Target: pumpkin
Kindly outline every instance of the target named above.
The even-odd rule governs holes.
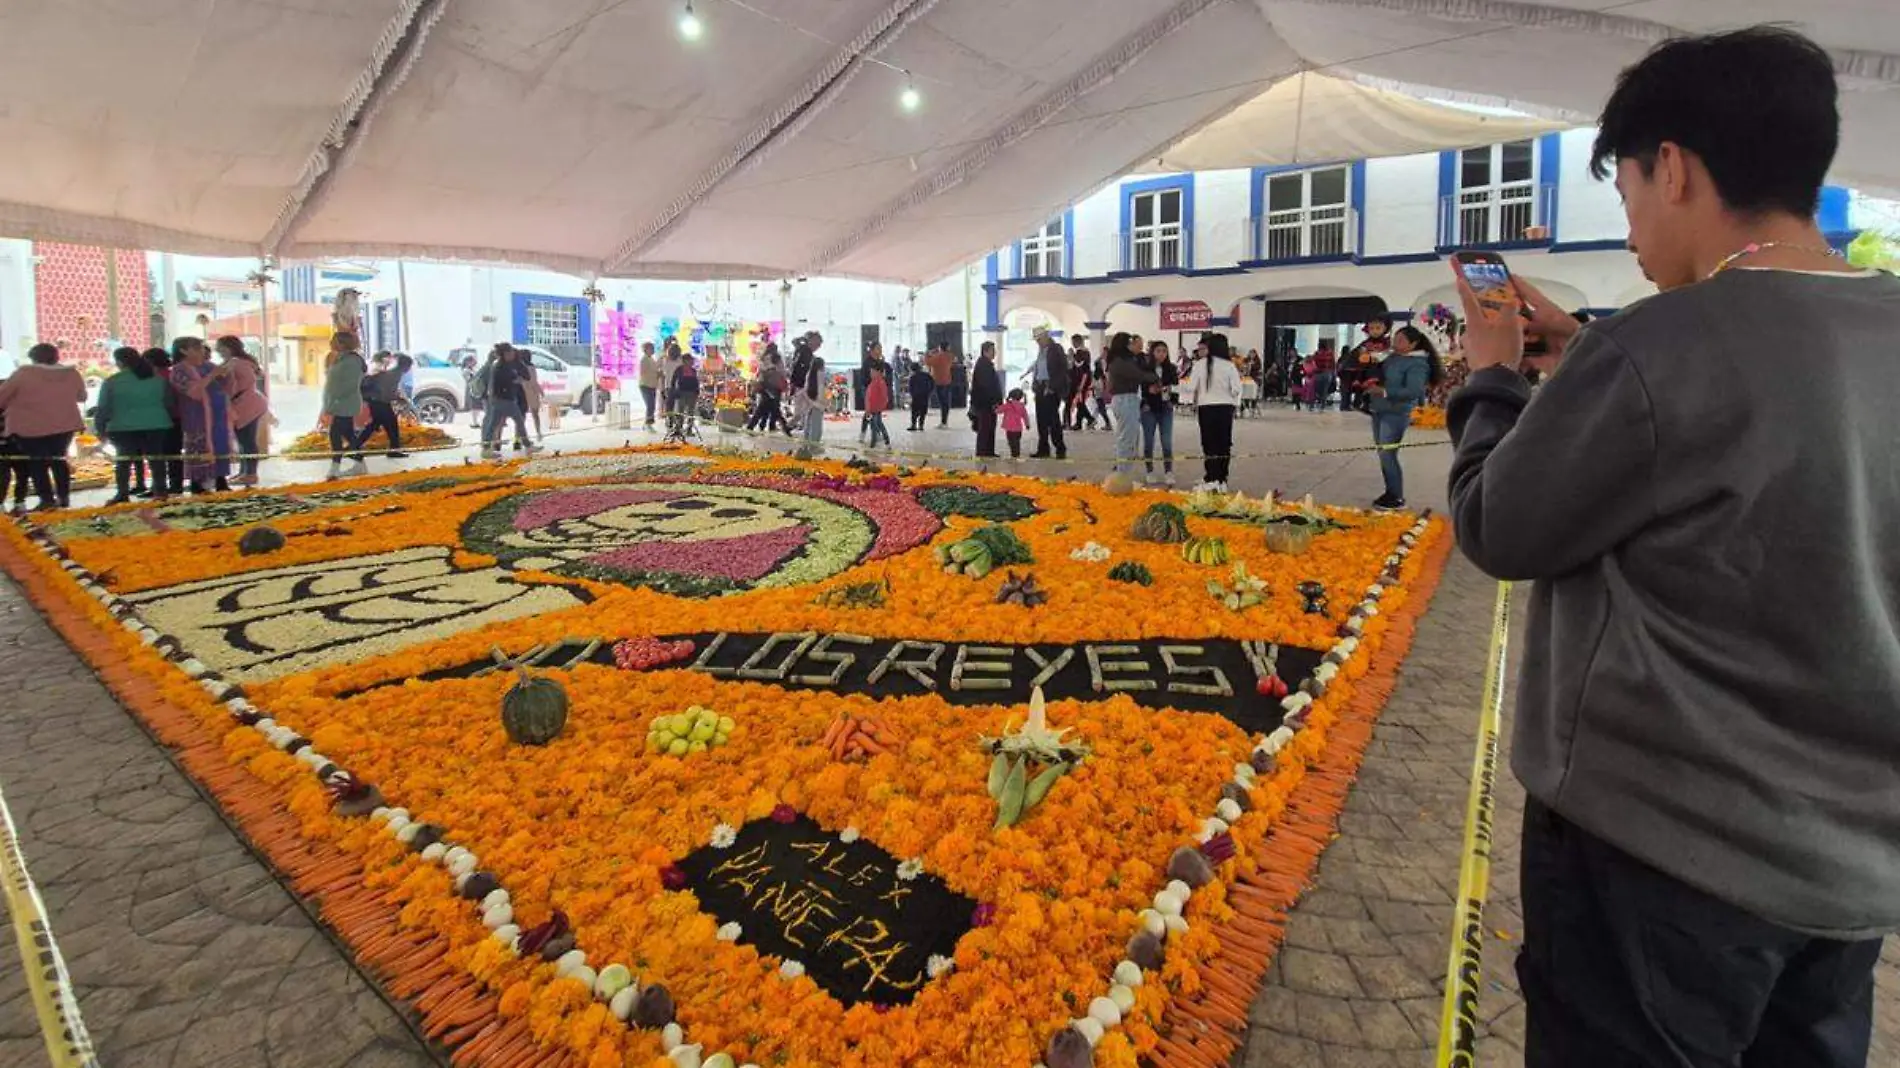
[[[1111,496],[1125,496],[1130,495],[1134,492],[1135,484],[1130,476],[1121,472],[1113,472],[1105,478],[1101,486],[1103,492]]]
[[[259,525],[246,530],[237,543],[240,555],[247,556],[268,554],[282,549],[288,542],[283,533],[268,525]]]
[[[541,746],[547,744],[559,735],[566,723],[569,704],[564,686],[549,677],[532,675],[518,663],[503,660],[503,667],[514,667],[520,677],[502,697],[502,722],[510,740],[518,744]]]
[[[1138,518],[1131,529],[1131,536],[1138,540],[1166,544],[1184,543],[1189,537],[1186,514],[1175,504],[1159,503],[1152,506]]]

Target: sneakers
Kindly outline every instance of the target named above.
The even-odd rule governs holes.
[[[401,459],[408,458],[409,454],[402,451],[390,451],[385,454],[388,459]]]
[[[1395,497],[1388,493],[1382,495],[1372,503],[1372,508],[1377,511],[1394,511],[1403,509],[1406,505],[1403,498]]]
[[[366,463],[363,459],[355,459],[346,467],[342,471],[342,475],[346,477],[355,477],[367,475],[368,471]]]
[[[325,477],[325,481],[336,481],[342,478],[342,469],[340,464],[337,460],[332,460]]]
[[[1194,492],[1209,492],[1224,493],[1228,492],[1228,485],[1223,481],[1204,481],[1194,486]]]
[[[1174,474],[1170,472],[1163,475],[1161,481],[1162,485],[1171,489],[1176,486],[1176,480]]]

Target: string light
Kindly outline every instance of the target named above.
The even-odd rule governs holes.
[[[905,70],[906,82],[899,96],[900,106],[907,112],[915,112],[921,106],[922,98],[920,93],[912,80],[909,72]]]
[[[704,25],[694,11],[692,0],[686,0],[685,9],[679,20],[678,26],[680,35],[688,41],[698,41],[703,34]]]

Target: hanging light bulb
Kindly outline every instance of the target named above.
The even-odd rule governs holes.
[[[907,112],[914,112],[921,106],[922,98],[920,93],[915,86],[910,74],[906,71],[906,83],[900,94],[899,100],[902,108]]]
[[[695,41],[701,38],[704,29],[703,24],[694,11],[692,0],[687,0],[684,11],[680,18],[678,25],[680,36],[689,41]]]

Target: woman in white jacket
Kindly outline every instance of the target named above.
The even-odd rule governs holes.
[[[1197,349],[1198,360],[1187,385],[1188,398],[1197,410],[1206,480],[1197,488],[1226,492],[1229,475],[1235,413],[1241,397],[1242,383],[1240,372],[1233,361],[1228,338],[1222,333],[1203,334]]]

